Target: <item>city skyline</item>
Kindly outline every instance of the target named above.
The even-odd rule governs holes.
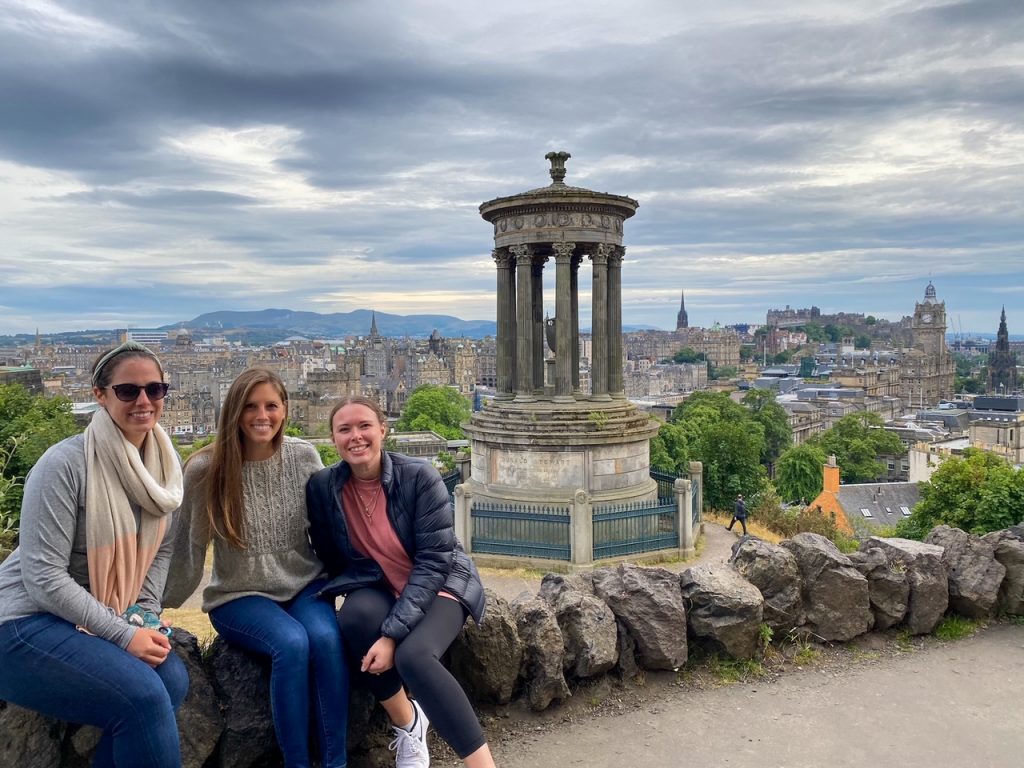
[[[1024,149],[1024,6],[1014,0],[873,2],[741,0],[716,4],[646,0],[632,4],[523,2],[499,9],[461,2],[258,4],[245,3],[103,6],[82,2],[0,0],[0,89],[5,107],[0,123],[0,335],[166,325],[211,311],[283,308],[329,313],[359,310],[495,319],[492,230],[477,213],[481,202],[547,185],[547,151],[569,151],[566,183],[635,198],[641,207],[625,225],[622,316],[624,325],[673,329],[682,290],[691,325],[763,323],[768,308],[819,306],[823,313],[860,312],[895,321],[912,313],[930,280],[946,305],[950,332],[993,333],[1004,305],[1011,334],[1024,328],[1024,179],[1019,171]],[[580,282],[581,324],[589,326],[589,276],[584,264]],[[551,268],[544,302],[554,311]]]

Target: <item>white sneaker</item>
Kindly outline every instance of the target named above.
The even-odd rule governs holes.
[[[417,702],[413,699],[412,703],[415,715],[411,732],[397,726],[391,726],[396,736],[389,745],[389,750],[396,750],[396,768],[429,768],[430,762],[429,753],[426,738],[429,721]]]

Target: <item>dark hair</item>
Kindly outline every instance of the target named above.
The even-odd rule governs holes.
[[[374,412],[380,423],[387,429],[388,424],[386,414],[378,401],[372,398],[361,395],[348,395],[337,402],[331,409],[328,420],[329,433],[333,434],[333,420],[336,414],[344,407],[352,404],[365,406]]]
[[[275,453],[280,449],[284,439],[284,429],[287,422],[288,396],[285,385],[278,374],[268,369],[254,368],[245,371],[232,382],[222,406],[215,441],[200,452],[210,454],[210,463],[206,478],[207,512],[211,528],[218,537],[239,548],[246,547],[244,528],[244,502],[242,486],[242,476],[244,460],[244,441],[240,426],[246,403],[254,388],[263,384],[270,384],[275,388],[285,408],[285,417],[272,442]]]
[[[97,357],[91,368],[91,379],[93,387],[103,390],[109,386],[117,369],[124,361],[135,358],[151,359],[157,366],[160,373],[161,382],[164,377],[164,372],[161,364],[155,353],[143,345],[138,343],[129,341],[108,350]]]

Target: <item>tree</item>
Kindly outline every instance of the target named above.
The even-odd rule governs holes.
[[[907,452],[897,434],[884,429],[884,422],[878,414],[865,412],[846,415],[825,432],[812,438],[807,442],[817,447],[826,455],[834,454],[841,469],[842,481],[849,483],[872,482],[884,476],[885,467],[878,457],[887,455],[900,456]]]
[[[448,439],[462,439],[464,435],[460,425],[471,417],[470,402],[456,390],[450,387],[434,385],[423,385],[413,391],[396,425],[396,431],[433,431]]]
[[[315,447],[325,467],[330,466],[340,461],[340,457],[337,450],[333,444],[324,444],[316,443]]]
[[[872,315],[868,315],[865,320],[865,324],[868,326],[872,326],[876,325],[878,321],[876,317]]]
[[[661,425],[658,434],[651,439],[650,450],[650,463],[653,468],[660,469],[682,475],[687,475],[690,458],[690,450],[686,431],[679,424],[666,423]]]
[[[682,431],[688,451],[687,461],[693,459],[703,461],[705,482],[704,499],[709,506],[721,509],[729,509],[736,494],[753,495],[764,485],[766,474],[760,463],[765,443],[764,427],[754,419],[750,409],[733,401],[724,393],[698,392],[687,398],[673,412],[672,423]]]
[[[789,417],[785,410],[776,400],[776,393],[772,390],[749,390],[744,396],[742,402],[749,410],[753,419],[764,428],[764,446],[760,462],[766,466],[772,465],[792,443],[792,430],[789,424]]]
[[[823,480],[823,472],[822,468],[826,461],[825,453],[816,446],[805,443],[788,449],[781,455],[776,465],[774,483],[781,497],[787,501],[794,502],[802,499],[809,502],[818,496],[822,488]]]
[[[54,444],[81,431],[72,417],[70,400],[62,397],[52,398],[32,394],[20,384],[0,385],[0,453],[4,458],[0,473],[4,479],[2,483],[3,492],[0,496],[0,516],[13,526],[19,521],[24,478],[45,451]]]
[[[701,355],[691,347],[685,347],[674,354],[672,361],[677,364],[688,363],[693,363],[698,361],[701,359]]]
[[[968,448],[961,457],[952,456],[943,461],[928,481],[920,485],[920,501],[914,508],[910,517],[903,520],[897,525],[897,535],[921,540],[935,526],[944,524],[959,528],[973,534],[981,534],[1024,522],[1024,471],[1014,469],[1002,457],[983,450]]]
[[[860,334],[855,337],[854,344],[855,349],[863,350],[871,348],[871,337],[865,334]]]

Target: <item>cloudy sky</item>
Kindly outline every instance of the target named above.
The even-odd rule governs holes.
[[[895,319],[910,313],[931,278],[953,323],[966,331],[994,331],[1004,303],[1012,332],[1024,332],[1024,3],[1019,0],[688,0],[464,2],[453,0],[353,0],[349,2],[0,0],[0,333],[151,326],[185,320],[210,310],[281,308],[330,312],[446,313],[469,319],[495,318],[492,228],[478,216],[479,203],[548,184],[546,151],[569,150],[567,183],[635,198],[641,205],[625,229],[623,323],[671,329],[683,289],[692,325],[763,321],[767,308],[790,306],[864,312]],[[581,279],[583,326],[589,325],[589,279]]]

